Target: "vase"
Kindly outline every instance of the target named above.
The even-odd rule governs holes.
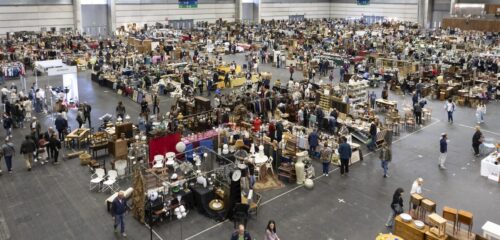
[[[296,153],[297,160],[296,161],[295,166],[296,176],[296,180],[297,184],[303,184],[305,180],[305,165],[303,161],[308,155],[308,153],[307,151],[303,151],[303,152]]]

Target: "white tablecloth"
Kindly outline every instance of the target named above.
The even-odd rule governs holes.
[[[483,233],[483,237],[493,237],[495,238],[500,239],[500,225],[498,225],[489,221],[487,221],[482,227]]]
[[[496,156],[490,155],[489,155],[481,161],[481,172],[480,170],[481,176],[487,177],[491,175],[492,174],[498,176],[499,176],[500,170],[500,165],[495,165],[494,163]]]

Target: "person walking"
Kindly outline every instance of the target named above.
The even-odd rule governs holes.
[[[270,220],[267,225],[266,230],[265,240],[280,240],[276,232],[276,224],[274,220]]]
[[[119,101],[119,102],[116,108],[116,112],[117,118],[125,119],[124,118],[126,113],[126,109],[122,102],[123,101]]]
[[[371,137],[371,141],[367,146],[369,150],[374,151],[375,151],[377,147],[376,148],[377,136],[377,126],[374,120],[372,120],[371,123],[369,131]]]
[[[58,160],[59,152],[61,148],[61,141],[57,138],[55,134],[53,134],[50,139],[49,142],[49,147],[51,154],[51,155],[53,158],[53,164],[59,164]]]
[[[328,176],[329,171],[329,167],[331,160],[332,152],[333,152],[331,148],[329,147],[327,142],[325,142],[324,145],[323,150],[322,148],[320,157],[322,161],[323,170],[323,174],[326,176]]]
[[[48,163],[48,154],[46,150],[46,148],[49,143],[48,140],[47,142],[41,133],[38,138],[38,147],[37,151],[38,155],[38,159],[43,166],[46,163]]]
[[[448,122],[451,123],[453,123],[453,114],[455,110],[455,106],[456,108],[454,101],[453,103],[451,98],[445,103],[444,108],[446,110],[448,118]]]
[[[153,114],[160,113],[159,104],[160,104],[160,100],[157,94],[154,94],[153,97]]]
[[[31,136],[27,135],[26,134],[25,139],[22,143],[20,149],[20,154],[23,154],[26,165],[28,171],[31,171],[33,161],[33,157],[34,153],[36,150],[36,145],[31,138]]]
[[[293,75],[295,70],[294,69],[293,65],[290,65],[289,68],[290,76],[290,80],[294,81],[293,80]]]
[[[12,173],[12,159],[15,154],[15,147],[13,143],[11,142],[9,137],[8,136],[5,140],[5,142],[2,146],[2,154],[5,160],[6,165],[8,173]]]
[[[474,156],[476,157],[480,156],[480,150],[479,148],[483,141],[484,141],[484,137],[481,131],[480,130],[480,126],[476,126],[475,128],[475,132],[472,139],[472,145],[474,152]]]
[[[129,208],[126,201],[123,191],[120,191],[115,199],[113,200],[112,205],[112,215],[114,222],[114,232],[117,233],[117,228],[119,224],[120,226],[120,232],[123,237],[126,237],[125,228],[124,216],[126,212],[127,212]]]
[[[484,117],[486,113],[486,105],[483,103],[479,103],[476,110],[476,114],[477,124],[485,123],[484,122]]]
[[[387,227],[392,227],[394,222],[394,218],[398,215],[404,212],[403,207],[403,200],[402,195],[404,192],[403,188],[397,188],[393,195],[392,201],[390,206],[391,208],[391,212],[387,222],[385,225]]]
[[[422,108],[420,104],[419,103],[415,103],[417,104],[414,104],[413,108],[415,119],[415,123],[421,126],[422,126]]]
[[[88,119],[88,127],[91,128],[91,111],[92,109],[90,105],[86,102],[84,102],[82,110],[83,112],[84,121],[85,123]],[[65,139],[61,138],[60,137],[61,141]]]
[[[352,155],[352,151],[351,147],[347,142],[347,138],[344,136],[342,136],[341,139],[341,143],[338,148],[339,157],[341,162],[340,170],[341,176],[343,176],[345,172],[347,174],[349,171],[349,159],[350,159]]]
[[[209,79],[208,78],[207,85],[207,92],[208,92],[207,96],[211,96],[211,91],[213,83],[214,83],[213,80]]]
[[[376,98],[376,94],[373,90],[369,96],[369,100],[371,109],[375,109]]]
[[[12,137],[12,130],[13,124],[14,124],[12,119],[8,113],[6,111],[3,116],[3,126],[7,137]]]
[[[232,233],[231,238],[231,240],[252,240],[251,236],[248,231],[245,230],[245,226],[243,224],[239,224],[238,226],[238,230]]]
[[[384,173],[383,177],[385,178],[389,177],[388,173],[387,175],[389,162],[393,161],[392,160],[392,151],[390,145],[386,144],[384,144],[383,147],[380,152],[379,157],[381,161],[381,166],[383,169]]]
[[[439,168],[442,169],[446,169],[445,164],[446,159],[447,155],[447,151],[448,141],[446,132],[441,134],[440,144],[440,148],[439,163]]]
[[[55,126],[57,131],[58,131],[59,137],[63,142],[64,140],[65,134],[67,130],[68,126],[67,120],[63,118],[62,114],[59,113],[55,121]]]

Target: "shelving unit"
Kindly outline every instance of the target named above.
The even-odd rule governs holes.
[[[366,90],[369,86],[369,84],[365,82],[361,81],[357,81],[359,82],[351,83],[347,84],[347,94],[353,98],[350,98],[350,102],[354,105],[366,100],[367,96],[367,90]]]

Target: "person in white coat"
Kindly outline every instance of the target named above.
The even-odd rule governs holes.
[[[479,124],[484,123],[484,119],[486,112],[486,105],[483,103],[479,103],[476,110],[476,114],[477,124]]]
[[[25,120],[28,121],[31,119],[32,115],[31,115],[32,113],[33,107],[31,100],[25,97],[23,102],[22,103],[23,107],[25,111]]]

